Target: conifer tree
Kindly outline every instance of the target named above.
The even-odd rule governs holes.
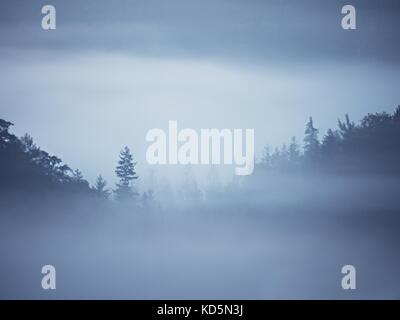
[[[120,201],[133,200],[137,197],[138,193],[133,190],[132,181],[138,179],[135,169],[136,164],[133,160],[133,156],[130,151],[128,147],[126,147],[120,152],[118,164],[115,171],[116,174],[120,181],[116,185],[116,190],[114,191],[116,200]]]
[[[99,175],[96,180],[96,182],[93,188],[96,194],[97,195],[101,198],[108,199],[110,195],[110,191],[106,188],[107,184],[107,181],[100,175]]]
[[[315,160],[318,156],[320,147],[320,143],[318,139],[318,134],[319,130],[314,127],[313,120],[310,116],[309,120],[306,125],[304,141],[304,153],[305,157],[311,160]]]

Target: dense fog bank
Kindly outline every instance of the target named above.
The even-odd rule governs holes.
[[[398,180],[375,177],[340,178],[336,177],[291,178],[275,176],[271,181],[276,187],[237,187],[235,195],[224,194],[213,202],[200,201],[172,208],[146,210],[114,204],[103,204],[90,208],[87,199],[46,209],[45,205],[23,209],[25,211],[2,217],[1,228],[2,283],[1,298],[103,298],[164,299],[217,298],[221,299],[310,298],[398,298],[400,294],[397,283],[400,279],[397,271],[400,260],[398,251],[400,219],[399,215]],[[357,265],[359,286],[355,293],[343,291],[340,286],[340,267],[346,264]],[[40,284],[40,267],[45,264],[53,264],[57,269],[57,290],[51,293],[42,290]],[[23,222],[28,213],[32,216]]]

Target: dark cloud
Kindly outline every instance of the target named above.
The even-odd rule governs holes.
[[[372,1],[353,0],[349,2],[357,8],[357,31],[345,31],[341,29],[341,7],[350,1],[282,0],[278,1],[242,0],[205,0],[201,1],[175,0],[164,1],[160,0],[132,1],[123,0],[47,1],[5,0],[0,5],[1,47],[65,50],[115,50],[155,56],[201,56],[212,57],[228,60],[241,60],[249,63],[270,60],[349,60],[359,59],[393,63],[399,63],[400,2],[394,0]],[[50,3],[55,5],[57,10],[57,30],[53,32],[43,32],[40,27],[41,13],[41,6]]]

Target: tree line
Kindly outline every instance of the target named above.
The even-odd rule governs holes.
[[[304,134],[303,151],[294,136],[291,142],[273,150],[267,144],[257,167],[262,170],[279,171],[305,171],[312,170],[320,172],[375,174],[389,174],[396,175],[400,174],[400,106],[391,114],[385,112],[372,114],[368,114],[356,125],[347,114],[343,121],[339,119],[337,128],[328,130],[321,140],[318,131],[311,116],[307,122]]]
[[[384,113],[367,114],[358,125],[351,121],[347,114],[343,120],[338,120],[338,127],[334,129],[329,129],[323,137],[319,139],[319,132],[310,116],[305,128],[303,148],[293,136],[291,142],[273,150],[267,145],[262,156],[257,165],[257,170],[268,171],[300,172],[305,173],[310,171],[342,173],[357,173],[368,174],[372,173],[396,175],[400,175],[400,105],[392,114]],[[115,171],[118,180],[113,191],[109,189],[103,177],[99,175],[93,187],[84,178],[80,170],[73,170],[59,158],[44,151],[34,143],[32,137],[27,134],[20,138],[10,132],[11,122],[0,119],[0,193],[4,195],[12,192],[22,194],[26,193],[31,195],[58,192],[62,194],[72,194],[88,195],[101,199],[108,199],[112,198],[119,202],[139,202],[146,206],[152,202],[154,196],[151,190],[147,191],[140,195],[135,188],[135,181],[139,178],[136,169],[136,163],[129,148],[125,147],[121,150]]]
[[[94,185],[90,186],[89,182],[83,178],[82,172],[78,169],[73,170],[58,157],[50,154],[39,147],[33,142],[33,138],[27,134],[20,138],[9,132],[14,123],[0,119],[0,193],[5,194],[14,192],[24,194],[24,193],[35,194],[46,192],[52,193],[57,192],[64,194],[78,194],[89,195],[103,199],[110,199],[112,192],[116,200],[122,202],[132,200],[137,200],[139,193],[135,191],[132,181],[139,179],[135,169],[136,164],[133,159],[133,156],[128,147],[123,148],[120,153],[118,162],[115,171],[118,180],[114,190],[110,191],[107,187],[107,181],[99,174]],[[142,196],[142,200],[145,202],[149,201],[152,196],[152,191],[147,191]]]

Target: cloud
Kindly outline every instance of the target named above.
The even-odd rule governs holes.
[[[264,64],[271,60],[286,61],[346,61],[371,60],[388,63],[399,63],[397,52],[400,48],[398,33],[400,22],[396,13],[400,10],[400,2],[393,0],[385,0],[377,2],[356,0],[351,1],[357,10],[357,19],[358,27],[356,31],[343,31],[340,24],[342,17],[341,8],[347,1],[284,0],[262,1],[185,0],[115,1],[52,1],[57,9],[57,30],[53,32],[44,32],[40,26],[41,16],[40,12],[41,2],[13,1],[7,0],[1,2],[1,44],[2,48],[42,49],[58,51],[112,51],[129,52],[136,55],[162,57],[215,59],[245,64]]]

